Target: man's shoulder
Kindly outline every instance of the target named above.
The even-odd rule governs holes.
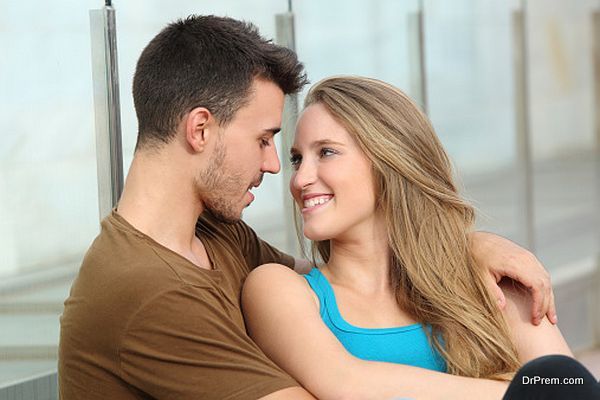
[[[170,281],[174,284],[190,284],[203,285],[205,275],[194,265],[179,254],[160,244],[150,237],[132,227],[121,218],[115,218],[115,213],[103,221],[101,231],[90,246],[82,262],[81,272],[88,270],[96,275],[105,275],[138,281],[150,281],[161,287],[165,287]]]
[[[165,263],[144,237],[113,222],[109,217],[103,221],[101,230],[90,246],[83,259],[79,275],[91,275],[93,279],[108,279],[112,280],[116,278],[125,279],[129,276],[136,276],[138,280],[145,280],[149,274],[160,272],[165,270],[155,267]]]
[[[90,247],[84,258],[78,274],[71,288],[70,294],[66,301],[62,317],[63,333],[64,337],[76,335],[92,336],[95,347],[114,352],[118,345],[122,334],[131,320],[141,311],[154,304],[160,304],[162,298],[173,299],[187,298],[191,287],[196,297],[208,297],[215,287],[218,283],[218,279],[211,279],[211,274],[204,274],[176,253],[147,242],[144,238],[103,223],[103,229]],[[104,338],[93,336],[98,332],[103,332]],[[109,344],[110,349],[104,348]]]
[[[178,291],[182,286],[191,285],[198,287],[214,286],[210,274],[205,274],[178,254],[154,242],[144,235],[118,225],[108,219],[103,222],[101,231],[92,244],[84,257],[79,273],[71,289],[71,299],[85,299],[85,304],[91,308],[108,308],[113,307],[126,313],[146,302],[158,293],[171,290]]]

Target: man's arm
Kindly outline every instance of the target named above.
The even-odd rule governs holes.
[[[526,290],[519,284],[507,279],[503,279],[500,285],[505,294],[507,299],[507,303],[503,313],[505,319],[509,327],[513,343],[515,344],[520,362],[524,364],[534,359],[545,355],[560,354],[573,357],[572,353],[560,331],[558,326],[551,324],[545,317],[538,326],[534,326],[529,321],[529,312],[531,305],[531,299]]]
[[[361,360],[349,354],[320,318],[318,306],[305,280],[289,269],[274,263],[255,269],[246,280],[242,300],[247,326],[251,336],[269,357],[290,374],[319,399],[389,399],[397,397],[409,397],[423,399],[500,399],[507,387],[506,383],[488,380],[461,377],[404,365]]]
[[[539,325],[545,315],[551,323],[556,324],[557,320],[554,296],[549,275],[542,265],[532,253],[503,237],[488,232],[472,232],[469,237],[473,256],[478,265],[488,269],[488,287],[498,300],[499,307],[503,309],[506,304],[506,299],[498,284],[502,278],[509,278],[520,283],[528,290],[532,297],[531,308],[533,325]]]

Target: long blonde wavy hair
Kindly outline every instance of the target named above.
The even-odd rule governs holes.
[[[387,223],[388,242],[391,250],[390,277],[399,306],[419,321],[431,326],[431,332],[426,331],[433,346],[445,359],[449,373],[462,376],[508,380],[519,367],[516,349],[510,338],[508,327],[485,283],[484,277],[488,272],[476,265],[470,251],[469,234],[473,229],[475,214],[473,207],[460,197],[453,180],[451,163],[427,118],[411,100],[400,90],[382,81],[362,77],[340,76],[322,80],[311,88],[305,100],[304,107],[317,103],[322,104],[355,140],[372,164],[378,202],[375,208],[382,212]],[[313,259],[319,256],[325,262],[329,261],[330,245],[328,241],[311,242]]]

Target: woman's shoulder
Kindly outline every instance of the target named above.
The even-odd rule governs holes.
[[[283,296],[287,301],[304,302],[310,298],[312,304],[319,304],[318,300],[303,275],[299,274],[288,267],[280,264],[272,263],[262,265],[251,271],[244,284],[243,293],[243,301],[257,301],[261,303],[273,301],[281,301]]]
[[[267,281],[294,285],[302,282],[303,280],[302,276],[290,268],[282,264],[274,263],[267,263],[259,266],[253,269],[248,276],[246,282],[251,281],[258,281],[269,280]]]

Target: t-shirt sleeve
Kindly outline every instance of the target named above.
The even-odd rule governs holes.
[[[155,398],[185,400],[190,399],[254,399],[298,384],[267,358],[241,327],[234,307],[229,311],[226,304],[217,300],[222,298],[210,288],[203,288],[187,285],[180,289],[166,292],[158,295],[139,310],[130,322],[123,336],[119,353],[122,378],[134,387]]]
[[[293,269],[295,264],[295,258],[277,249],[258,237],[258,236],[252,228],[242,221],[235,224],[235,229],[241,243],[247,263],[252,269],[260,265],[268,263],[277,263],[285,265]]]

